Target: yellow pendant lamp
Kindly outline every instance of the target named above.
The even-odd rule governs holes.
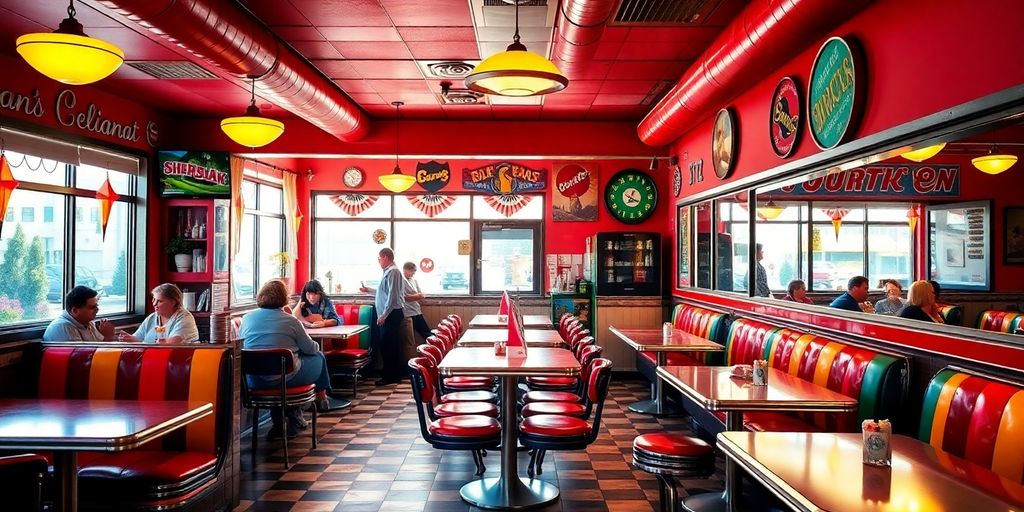
[[[520,0],[505,0],[515,4],[515,31],[513,41],[504,52],[495,54],[478,64],[465,79],[465,86],[471,90],[486,94],[513,97],[522,97],[542,95],[560,91],[567,87],[568,80],[551,61],[538,54],[528,51],[526,46],[520,42],[518,8]]]
[[[252,79],[251,102],[243,116],[224,118],[220,124],[222,131],[232,140],[241,145],[253,148],[262,147],[276,140],[284,132],[284,124],[280,121],[260,116],[260,112],[255,103],[255,78]]]
[[[946,146],[946,142],[937,144],[911,151],[906,152],[901,154],[902,157],[915,162],[921,162],[925,161],[939,153]]]
[[[766,220],[773,220],[779,217],[787,208],[776,205],[773,200],[770,199],[764,206],[758,207],[756,210],[758,214]]]
[[[987,155],[980,157],[973,158],[972,163],[974,167],[983,172],[994,175],[1006,171],[1016,163],[1018,159],[1017,155],[1005,154],[999,154],[996,147],[992,147]]]
[[[405,104],[400,101],[395,101],[391,103],[396,107],[396,119],[395,123],[396,127],[395,148],[395,166],[392,174],[381,175],[378,179],[379,183],[386,189],[394,193],[401,193],[407,191],[416,181],[415,176],[402,174],[399,164],[399,121],[400,123],[399,107]]]
[[[20,36],[16,41],[16,50],[28,64],[44,75],[59,82],[70,85],[83,85],[102,80],[118,69],[124,60],[124,52],[113,44],[84,35],[83,27],[75,18],[74,0],[70,0],[67,12],[69,17],[63,20],[56,31],[47,33],[31,33]]]

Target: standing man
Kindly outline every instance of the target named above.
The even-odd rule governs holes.
[[[406,279],[406,286],[407,286],[405,298],[406,301],[405,314],[407,318],[411,318],[413,330],[425,339],[432,335],[431,330],[424,318],[422,314],[422,307],[421,303],[425,296],[421,291],[414,276],[417,270],[416,264],[412,262],[407,262],[403,264],[403,273]]]
[[[394,254],[391,248],[384,248],[379,251],[378,262],[383,270],[383,275],[375,293],[375,306],[379,331],[380,349],[383,362],[383,384],[391,384],[400,382],[405,372],[401,358],[401,327],[404,319],[405,293],[403,276],[394,263]],[[364,286],[359,289],[364,293],[371,291]]]
[[[755,296],[762,297],[771,297],[772,295],[767,280],[766,270],[765,269],[761,262],[763,258],[763,246],[760,242],[755,245],[756,249],[756,256]]]
[[[94,321],[98,313],[98,292],[86,286],[75,286],[65,297],[64,301],[65,311],[48,325],[43,335],[43,341],[113,341],[115,336],[114,324],[107,320]]]
[[[870,302],[866,302],[869,294],[869,286],[868,279],[863,276],[854,276],[848,282],[847,291],[832,301],[830,307],[858,312],[874,313],[874,309]]]

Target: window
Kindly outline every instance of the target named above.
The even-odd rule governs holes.
[[[276,256],[285,252],[285,219],[283,213],[283,191],[280,185],[271,177],[245,169],[246,176],[241,185],[245,211],[242,221],[238,253],[233,264],[232,276],[233,302],[249,302],[255,300],[256,292],[263,283],[276,277],[282,277],[280,260]]]
[[[542,196],[524,196],[522,200],[501,202],[485,200],[482,196],[460,195],[373,195],[354,193],[323,193],[313,196],[313,278],[318,279],[330,293],[356,293],[361,284],[374,288],[379,282],[381,270],[377,262],[377,254],[382,247],[391,247],[395,252],[397,265],[412,261],[419,269],[416,278],[422,290],[428,295],[490,293],[517,288],[526,293],[540,293],[539,272],[540,255],[539,244],[544,207]],[[515,240],[494,238],[495,225],[516,232]],[[480,269],[472,269],[470,250],[482,255]],[[480,240],[479,245],[470,247],[469,240]]]
[[[99,293],[100,315],[127,313],[135,306],[129,296],[129,276],[135,274],[128,255],[134,253],[137,177],[138,160],[121,157],[134,163],[135,171],[129,172],[58,161],[20,153],[8,149],[7,153],[13,176],[21,183],[11,196],[0,242],[0,271],[5,277],[0,283],[0,327],[29,324],[44,324],[62,313],[64,295],[75,285],[89,286]],[[120,199],[113,204],[104,237],[101,230],[98,213],[91,221],[82,217],[82,209],[99,212],[99,201],[91,194],[82,194],[81,189],[69,187],[75,176],[101,183],[108,175]],[[74,223],[66,224],[67,211],[76,211]],[[42,208],[42,223],[35,223],[36,208]],[[20,210],[19,222],[14,222],[14,209]]]

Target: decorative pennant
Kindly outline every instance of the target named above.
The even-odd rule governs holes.
[[[507,291],[503,291],[497,314],[500,315],[509,315],[509,297]]]
[[[419,210],[431,218],[443,212],[455,202],[455,198],[447,195],[430,194],[419,196],[406,196],[410,203]]]
[[[850,212],[850,209],[842,208],[827,208],[825,209],[821,209],[822,212],[829,216],[833,224],[836,240],[838,239],[843,218]]]
[[[529,196],[524,196],[513,194],[504,194],[506,195],[488,196],[484,196],[484,201],[502,215],[506,217],[510,217],[528,204],[533,199]]]
[[[349,194],[342,194],[331,196],[330,199],[344,212],[350,216],[356,216],[371,207],[378,199],[380,196],[354,193]]]
[[[19,183],[13,176],[6,155],[0,152],[0,234],[2,234],[2,226],[3,220],[6,216],[7,207],[14,190],[18,187]]]
[[[112,188],[109,178],[109,173],[107,173],[106,179],[97,191],[96,196],[100,203],[100,217],[102,236],[105,240],[105,235],[113,204],[118,200],[119,196]]]
[[[302,221],[304,217],[300,211],[297,208],[293,217],[293,221],[294,233],[298,233]]]
[[[917,205],[912,205],[908,210],[906,215],[908,224],[912,235],[915,232],[917,223],[920,217],[920,213]]]

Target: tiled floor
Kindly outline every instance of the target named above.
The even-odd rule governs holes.
[[[318,428],[321,437],[317,449],[312,451],[310,437],[306,432],[290,442],[291,469],[284,472],[279,442],[268,443],[261,438],[256,471],[249,467],[249,438],[243,438],[242,502],[236,511],[294,511],[397,512],[479,510],[460,501],[459,487],[475,478],[473,462],[468,452],[447,452],[436,450],[422,440],[409,383],[381,387],[363,386],[352,409],[320,417]],[[648,397],[648,387],[643,380],[616,381],[613,377],[598,439],[584,452],[548,452],[541,478],[555,482],[561,491],[560,500],[542,511],[587,512],[591,511],[632,512],[659,510],[657,480],[649,474],[631,468],[632,441],[636,435],[654,431],[688,431],[688,419],[659,419],[629,412],[627,406],[636,400]],[[715,478],[682,482],[690,492],[718,491],[722,490],[722,461]],[[488,476],[498,474],[499,454],[492,451],[485,460]],[[525,475],[527,455],[521,454],[520,473]]]

